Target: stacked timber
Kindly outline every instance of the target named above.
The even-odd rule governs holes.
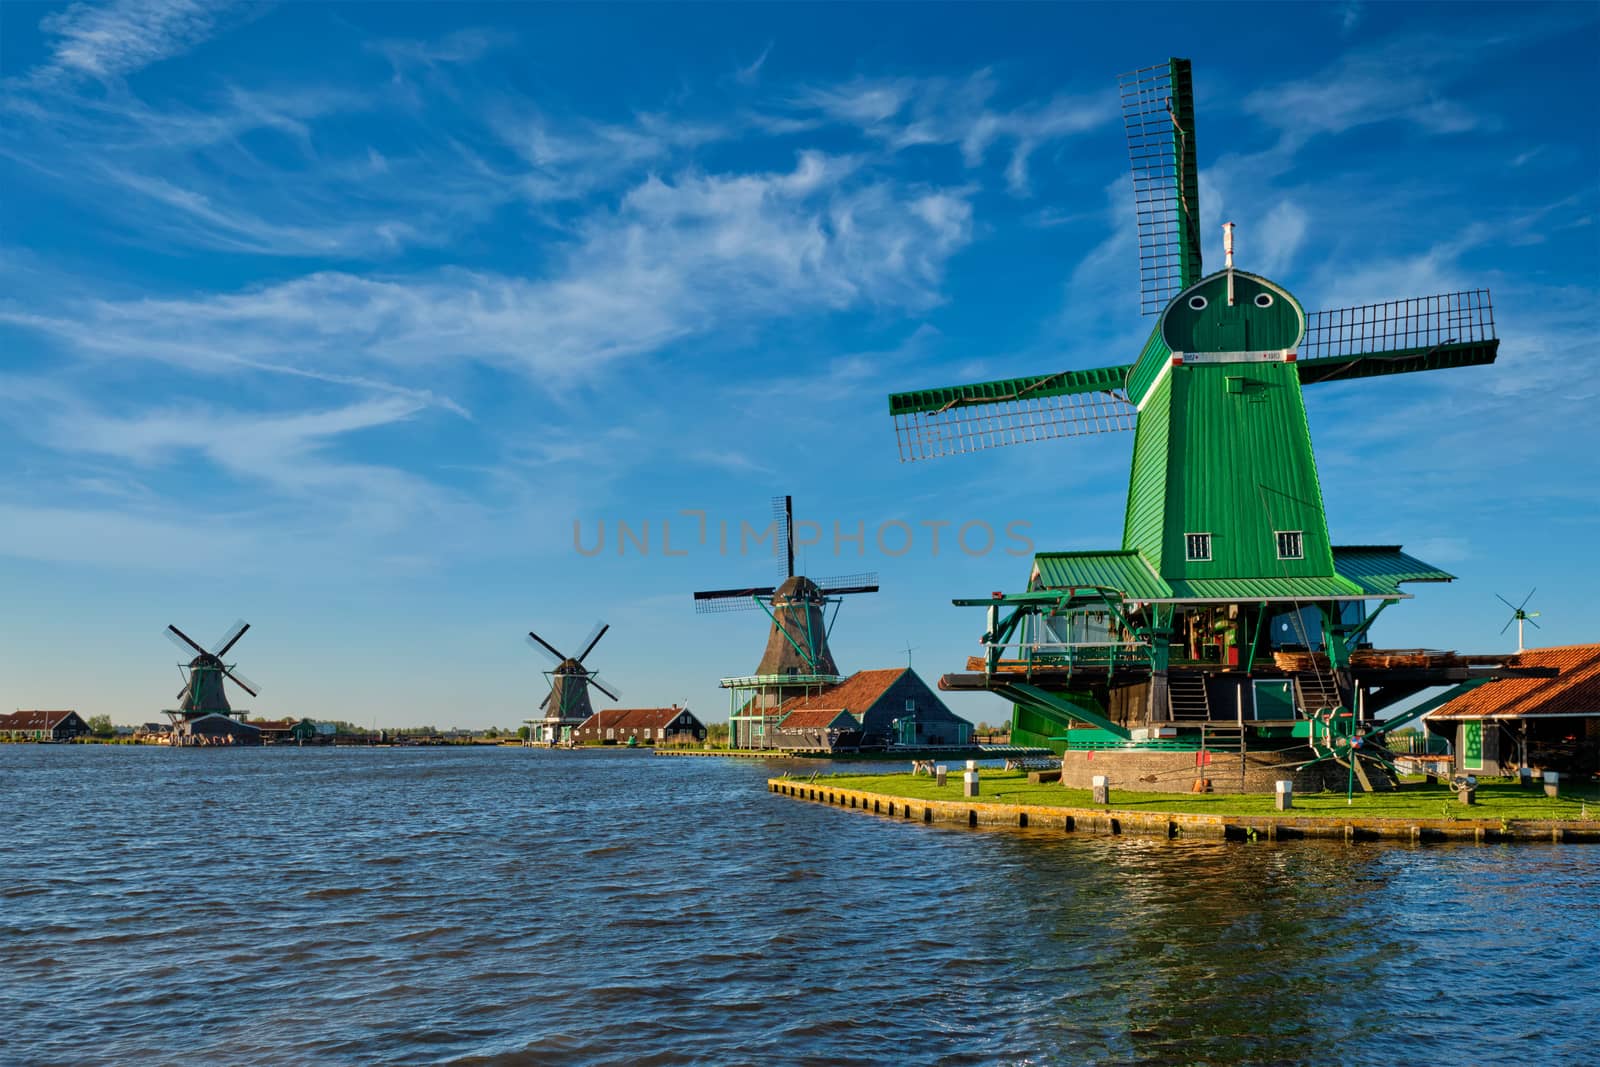
[[[1465,665],[1465,660],[1454,651],[1419,649],[1385,650],[1370,649],[1354,651],[1351,656],[1352,668],[1417,669]]]
[[[1281,670],[1287,672],[1327,672],[1330,668],[1328,656],[1324,653],[1314,653],[1307,651],[1274,651],[1273,658],[1276,666]]]

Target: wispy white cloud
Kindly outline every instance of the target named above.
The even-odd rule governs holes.
[[[850,161],[806,152],[791,171],[728,176],[687,173],[672,180],[651,177],[628,192],[615,212],[590,219],[549,276],[536,280],[452,268],[420,276],[371,277],[328,271],[245,291],[198,298],[92,301],[59,316],[0,307],[0,321],[47,332],[84,355],[157,360],[200,368],[235,361],[337,375],[363,374],[363,366],[384,366],[393,371],[465,360],[511,369],[550,384],[590,380],[618,359],[653,351],[686,337],[746,321],[860,306],[927,307],[937,303],[944,262],[970,239],[971,207],[959,192],[913,188],[882,180],[853,181]]]
[[[1005,170],[1007,188],[1016,196],[1030,193],[1029,160],[1039,146],[1094,129],[1112,121],[1117,111],[1109,93],[1084,96],[1059,95],[1041,103],[1004,108],[992,103],[999,87],[991,72],[984,70],[964,78],[858,78],[847,83],[810,88],[794,97],[793,106],[802,113],[812,110],[834,121],[854,126],[894,150],[930,145],[957,145],[968,168],[980,166],[994,147],[1008,144],[1010,151]]]
[[[1387,39],[1378,44],[1346,52],[1322,70],[1257,89],[1244,97],[1241,107],[1280,133],[1279,153],[1290,153],[1315,136],[1337,134],[1366,125],[1398,120],[1431,135],[1466,133],[1497,121],[1496,117],[1462,104],[1448,95],[1456,79],[1472,72],[1475,55],[1486,51],[1490,42],[1462,40],[1458,50],[1435,39]]]
[[[413,68],[435,69],[444,66],[474,63],[495,49],[514,44],[515,36],[507,32],[481,27],[469,27],[454,31],[432,40],[405,39],[387,39],[370,43],[368,47],[388,59],[395,71],[395,78],[400,78],[406,70]]]
[[[105,79],[119,78],[187,51],[213,34],[228,3],[205,0],[115,0],[102,4],[79,2],[41,21],[41,28],[52,41],[52,55],[46,73],[59,73]]]
[[[755,85],[759,80],[761,71],[771,53],[773,45],[770,40],[763,48],[759,55],[751,62],[737,69],[734,75],[735,80],[742,85]]]

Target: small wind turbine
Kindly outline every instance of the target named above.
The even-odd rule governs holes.
[[[1533,588],[1520,605],[1514,605],[1503,597],[1496,594],[1497,598],[1508,607],[1512,609],[1512,615],[1502,629],[1503,635],[1514,621],[1518,629],[1518,654],[1525,652],[1524,635],[1524,623],[1532,624],[1535,628],[1540,628],[1538,623],[1531,621],[1542,613],[1525,611],[1526,606],[1537,588]]]

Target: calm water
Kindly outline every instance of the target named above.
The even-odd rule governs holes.
[[[0,746],[0,802],[10,818],[0,844],[0,1054],[4,1063],[452,1063],[783,1064],[1196,1063],[1596,1062],[1594,1023],[1600,1003],[1600,847],[1250,844],[1088,838],[908,825],[776,798],[761,787],[768,768],[744,762],[508,749],[172,751],[155,748]]]

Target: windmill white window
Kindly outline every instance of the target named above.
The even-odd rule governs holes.
[[[1278,558],[1283,560],[1304,559],[1302,531],[1280,531],[1276,532]]]
[[[1186,545],[1186,557],[1188,561],[1210,561],[1212,557],[1211,552],[1211,533],[1187,533],[1185,537]]]

